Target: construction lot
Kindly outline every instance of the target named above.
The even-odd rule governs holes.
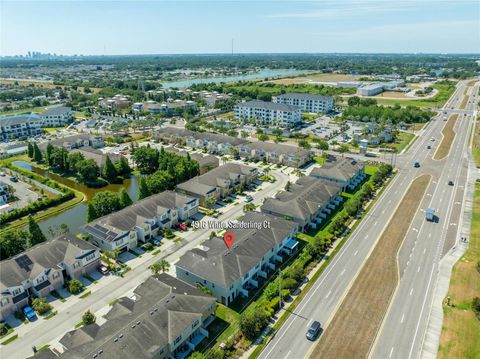
[[[455,137],[455,132],[453,129],[455,125],[458,118],[457,114],[450,116],[442,131],[443,138],[433,157],[434,160],[440,160],[446,157],[450,150],[452,144]]]
[[[423,197],[431,178],[431,175],[423,175],[413,181],[410,187],[379,240],[329,325],[313,352],[310,358],[363,358],[367,357],[388,307],[398,281],[398,270],[397,253],[410,227],[411,222]]]

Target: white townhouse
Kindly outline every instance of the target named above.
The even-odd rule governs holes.
[[[279,103],[256,100],[236,104],[234,110],[236,119],[245,121],[254,120],[257,125],[264,126],[275,126],[283,128],[290,128],[298,126],[302,122],[301,113],[301,107]]]
[[[72,111],[71,107],[62,106],[54,107],[49,108],[39,116],[42,118],[44,124],[43,127],[60,127],[65,125],[73,120]]]
[[[294,93],[286,93],[273,97],[272,101],[276,103],[291,105],[300,107],[304,112],[319,113],[328,113],[333,109],[334,105],[333,96],[318,95],[314,94]]]

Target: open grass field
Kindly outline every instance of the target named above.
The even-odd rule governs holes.
[[[453,129],[457,120],[458,116],[457,114],[450,116],[442,131],[443,138],[441,142],[434,155],[433,159],[438,160],[445,158],[448,154],[451,146],[455,137],[455,132]]]
[[[442,331],[440,339],[440,344],[438,356],[439,359],[459,358],[471,359],[480,358],[480,321],[475,315],[472,309],[472,299],[475,297],[480,297],[480,268],[476,268],[480,262],[480,182],[476,181],[472,222],[469,247],[464,255],[455,265],[453,269],[448,294],[451,301],[449,307],[444,301],[444,318]]]
[[[448,100],[455,90],[455,86],[450,85],[446,84],[434,84],[433,87],[439,92],[431,98],[425,99],[414,99],[410,100],[404,99],[391,99],[375,97],[378,103],[382,105],[393,105],[397,104],[401,106],[407,106],[428,107],[432,108],[439,107],[443,106],[447,100]]]
[[[312,353],[311,358],[366,358],[381,324],[398,281],[398,273],[397,252],[407,233],[411,222],[430,181],[431,176],[424,175],[414,180],[392,218],[395,218],[384,231],[376,246],[364,265],[355,281],[331,322]]]
[[[279,79],[270,81],[271,82],[279,84],[306,84],[312,82],[338,82],[359,81],[357,80],[363,76],[358,75],[338,74],[323,74],[313,74],[302,76],[290,78]]]
[[[45,88],[52,89],[59,87],[63,89],[66,87],[63,85],[56,85],[52,83],[54,82],[48,81],[35,80],[21,79],[0,79],[0,84],[11,84],[18,83],[18,86],[23,86],[25,87],[33,85],[36,87],[41,87]],[[97,93],[101,91],[103,89],[99,88],[91,88],[92,93]],[[77,88],[79,92],[83,92],[85,88],[81,87]]]
[[[480,168],[480,119],[477,118],[476,122],[475,120],[474,132],[472,148],[472,154],[477,168]]]
[[[409,145],[411,141],[415,138],[415,135],[411,133],[407,132],[400,131],[394,143],[390,144],[389,144],[385,147],[394,148],[397,153],[400,153],[403,149]]]

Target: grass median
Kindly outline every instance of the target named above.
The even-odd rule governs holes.
[[[368,353],[383,319],[398,282],[398,272],[397,253],[406,235],[414,216],[417,209],[430,181],[431,176],[424,175],[414,180],[395,213],[392,220],[383,233],[373,251],[366,262],[330,324],[312,353],[311,358],[354,358],[367,357]]]
[[[457,114],[450,116],[442,131],[443,138],[433,157],[434,160],[440,160],[446,157],[449,153],[450,149],[455,137],[455,132],[453,129],[458,118]]]
[[[480,358],[480,313],[476,317],[473,307],[473,300],[475,297],[480,298],[480,182],[477,182],[475,186],[474,202],[469,247],[465,254],[455,265],[452,272],[449,290],[447,296],[451,299],[449,304],[446,300],[443,305],[444,315],[444,319],[440,342],[438,357],[440,359],[455,358]]]

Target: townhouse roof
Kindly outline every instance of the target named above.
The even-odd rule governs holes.
[[[175,265],[202,278],[226,288],[238,279],[243,277],[262,260],[266,253],[279,244],[297,228],[297,223],[263,213],[257,212],[248,212],[237,221],[240,222],[258,224],[259,228],[248,228],[228,229],[235,237],[234,245],[228,249],[222,237],[215,237],[204,242],[203,245],[204,249],[196,248],[185,253]],[[265,221],[271,224],[269,229],[264,226]]]
[[[287,99],[309,100],[318,101],[329,101],[333,99],[331,96],[321,95],[317,94],[297,93],[285,93],[287,94],[283,94],[276,96],[276,98]]]
[[[80,258],[97,250],[97,247],[86,241],[79,239],[68,232],[58,237],[36,245],[21,253],[9,259],[0,262],[0,290],[10,287],[21,285],[22,282],[30,278],[34,278],[44,271],[52,268],[61,269],[59,264],[64,263],[71,263]]]
[[[119,162],[122,155],[118,154],[110,153],[104,153],[100,150],[88,146],[84,146],[77,149],[73,149],[70,151],[71,153],[78,152],[82,154],[86,159],[93,159],[97,164],[101,169],[105,163],[108,156],[113,163]]]
[[[49,108],[44,112],[40,115],[43,117],[50,116],[60,116],[69,114],[73,110],[69,107],[63,106],[56,106],[58,107],[53,107]]]
[[[50,141],[39,144],[39,147],[42,151],[45,150],[48,144],[49,143],[57,147],[63,147],[67,145],[68,144],[75,144],[80,141],[90,140],[94,140],[98,137],[90,134],[77,134],[63,137],[51,140]]]
[[[245,146],[251,149],[259,150],[263,150],[266,152],[274,152],[278,154],[288,155],[293,154],[301,157],[308,156],[312,154],[312,152],[303,148],[286,145],[267,142],[259,141],[244,144],[239,147]]]
[[[196,160],[199,164],[200,168],[205,167],[209,165],[212,167],[218,167],[219,163],[219,161],[218,157],[211,155],[199,153],[190,153],[186,151],[180,150],[176,148],[172,147],[164,147],[165,151],[171,152],[180,155],[187,158],[187,154],[189,154],[191,159]]]
[[[310,174],[313,177],[329,179],[336,180],[347,181],[357,174],[356,173],[364,168],[364,163],[351,158],[339,158],[335,157],[334,159],[326,162],[319,168],[314,168]]]
[[[291,112],[300,111],[300,107],[292,105],[264,101],[258,100],[253,100],[246,102],[237,104],[236,106],[241,107],[256,108],[260,108],[270,110],[282,111],[287,112]]]
[[[321,208],[325,207],[329,202],[341,189],[340,185],[326,180],[318,179],[310,176],[306,176],[298,179],[296,183],[291,185],[289,191],[282,191],[276,194],[275,198],[267,198],[261,208],[262,211],[271,212],[288,217],[297,218],[303,220],[307,220]]]
[[[244,175],[254,175],[256,172],[256,168],[235,163],[227,163],[212,170],[200,176],[195,177],[187,181],[177,185],[177,189],[184,190],[200,195],[204,195],[215,189],[217,187],[223,187],[228,182]]]
[[[66,348],[65,352],[58,356],[63,359],[74,358],[89,358],[96,357],[126,359],[134,358],[141,359],[150,359],[194,324],[197,319],[201,323],[203,318],[214,304],[216,299],[192,286],[163,272],[162,274],[150,277],[135,289],[133,297],[122,297],[116,302],[105,316],[106,322],[101,325],[95,323],[67,333],[60,339],[60,343]]]
[[[164,213],[169,210],[174,210],[177,208],[181,208],[188,204],[192,203],[196,199],[171,191],[164,191],[141,200],[125,208],[118,211],[102,217],[91,222],[84,226],[85,231],[101,237],[107,241],[113,241],[121,232],[130,230],[138,225],[142,225],[146,221]]]
[[[156,130],[156,134],[160,134],[172,136],[186,138],[191,137],[200,140],[214,141],[218,143],[228,143],[234,146],[247,142],[245,139],[219,134],[208,132],[200,132],[188,130],[181,128],[168,127],[164,127]]]
[[[2,116],[0,116],[0,126],[9,126],[23,124],[27,124],[33,121],[39,121],[42,119],[36,114],[21,114],[23,115]]]

